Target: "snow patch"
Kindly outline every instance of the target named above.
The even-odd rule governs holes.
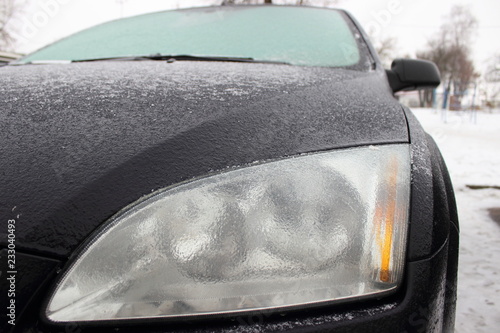
[[[478,332],[496,332],[500,323],[500,313],[498,309],[500,302],[500,224],[493,220],[490,211],[500,208],[500,190],[491,188],[475,190],[469,188],[465,185],[500,186],[500,112],[487,113],[479,112],[475,115],[463,112],[443,112],[430,109],[412,109],[426,131],[434,137],[445,159],[455,188],[460,222],[460,249],[458,287],[458,298],[456,320],[456,333]]]

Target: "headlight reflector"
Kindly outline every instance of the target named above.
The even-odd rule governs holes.
[[[405,253],[409,203],[410,170],[409,147],[402,144],[358,148],[306,155],[237,169],[168,188],[136,204],[110,221],[93,238],[67,269],[48,304],[45,315],[53,322],[70,322],[193,316],[303,305],[385,293],[395,289],[401,281]]]

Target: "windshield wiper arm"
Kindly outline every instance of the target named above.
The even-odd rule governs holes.
[[[101,58],[74,60],[71,62],[83,62],[106,61],[143,61],[147,60],[162,61],[172,62],[177,61],[204,61],[227,62],[241,62],[260,63],[283,64],[289,64],[289,63],[280,61],[264,60],[256,60],[250,57],[235,57],[213,56],[204,56],[182,55],[168,55],[154,54],[156,55],[140,56],[118,57]]]

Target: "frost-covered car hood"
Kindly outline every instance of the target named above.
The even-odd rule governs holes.
[[[0,70],[0,109],[1,193],[2,221],[14,214],[19,216],[16,232],[17,249],[65,258],[95,228],[119,210],[152,191],[217,170],[290,155],[337,148],[372,144],[408,142],[407,124],[401,107],[392,97],[382,72],[377,71],[366,73],[329,68],[316,68],[252,63],[192,62],[155,62],[108,61],[81,64],[8,66]]]

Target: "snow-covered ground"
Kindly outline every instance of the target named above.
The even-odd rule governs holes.
[[[500,174],[500,112],[477,112],[475,120],[473,115],[466,113],[434,111],[430,109],[416,109],[412,110],[424,127],[435,139],[446,161],[455,189],[460,221],[460,248],[458,294],[456,325],[456,333],[480,332],[498,332],[500,325]],[[471,189],[466,185],[495,186],[499,188]]]

